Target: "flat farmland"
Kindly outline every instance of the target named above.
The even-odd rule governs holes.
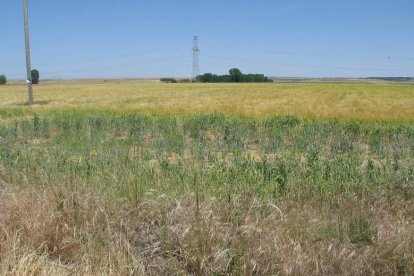
[[[26,86],[18,84],[0,86],[0,275],[328,275],[414,275],[414,86],[405,84],[171,84],[110,81],[106,82],[46,83],[35,86],[35,106],[26,106]]]
[[[35,86],[35,105],[32,110],[41,112],[50,109],[102,109],[118,111],[138,111],[156,114],[168,114],[172,115],[206,113],[220,113],[260,117],[272,115],[292,115],[302,118],[336,118],[350,120],[375,121],[412,121],[414,117],[414,85],[410,84],[172,84],[121,82],[102,82],[100,83],[60,83],[42,84]],[[27,97],[26,87],[22,85],[0,86],[0,107],[4,109],[18,108],[24,110],[29,110],[25,106]]]

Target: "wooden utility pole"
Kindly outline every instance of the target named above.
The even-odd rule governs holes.
[[[33,104],[33,91],[32,84],[31,71],[30,50],[29,34],[28,19],[28,5],[27,0],[24,0],[24,23],[25,39],[26,59],[27,75],[27,79],[26,81],[28,85],[28,104],[31,105]]]

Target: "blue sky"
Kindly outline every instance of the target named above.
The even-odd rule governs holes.
[[[143,1],[75,0],[69,1],[29,0],[29,12],[32,58],[32,65],[39,70],[42,78],[138,77],[191,76],[192,56],[192,37],[197,34],[200,38],[200,71],[222,74],[232,67],[238,67],[244,72],[261,72],[271,76],[346,77],[387,76],[414,76],[414,1],[410,0],[289,0],[244,0],[174,1],[159,0]],[[0,23],[1,28],[0,49],[0,74],[5,74],[11,79],[24,78],[25,70],[22,0],[1,0]]]

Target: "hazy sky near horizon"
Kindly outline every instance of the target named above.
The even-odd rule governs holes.
[[[164,0],[141,1],[79,0],[66,1],[29,0],[29,14],[32,60],[32,67],[39,69],[42,78],[82,78],[190,76],[192,67],[192,37],[197,34],[200,38],[200,72],[226,73],[230,67],[237,67],[247,73],[260,72],[270,76],[345,77],[389,76],[414,76],[414,0],[408,0],[255,0],[168,1]],[[22,1],[1,0],[0,21],[1,30],[0,45],[0,74],[6,74],[9,79],[23,79],[25,74],[23,15]]]

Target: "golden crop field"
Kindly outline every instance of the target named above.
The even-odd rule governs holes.
[[[141,111],[159,114],[193,114],[203,112],[216,112],[252,116],[283,115],[289,114],[304,118],[328,118],[353,119],[367,121],[412,121],[414,117],[414,85],[408,84],[271,84],[173,84],[126,82],[103,82],[101,83],[53,83],[41,84],[34,87],[35,103],[34,110],[85,108],[90,109],[113,109],[117,111]],[[9,85],[0,87],[0,109],[25,107],[27,94],[25,85]]]

